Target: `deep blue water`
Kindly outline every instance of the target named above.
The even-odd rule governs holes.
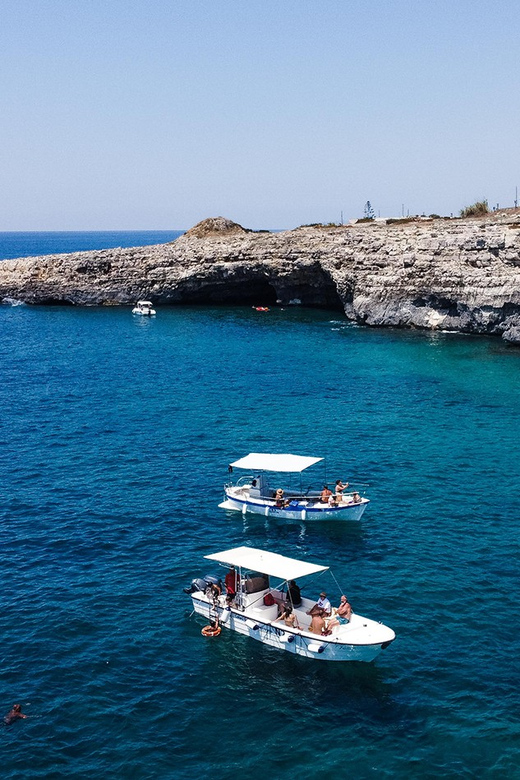
[[[20,702],[30,718],[1,729],[3,777],[60,778],[258,778],[520,778],[519,490],[520,351],[481,337],[355,328],[331,313],[292,309],[259,313],[248,308],[165,307],[153,320],[132,317],[129,308],[0,307],[1,435],[0,572],[4,586],[1,615],[3,659],[0,669],[0,708]],[[216,570],[203,555],[244,543],[330,565],[356,611],[392,626],[398,638],[373,664],[334,664],[297,659],[225,630],[219,639],[204,639],[182,588],[195,576]],[[370,483],[371,503],[361,522],[337,525],[288,523],[225,513],[218,508],[228,463],[251,450],[326,455],[329,474]]]
[[[10,232],[0,232],[0,260],[21,257],[55,254],[119,247],[123,248],[157,244],[170,242],[182,235],[183,231],[175,230],[168,231],[86,231]]]

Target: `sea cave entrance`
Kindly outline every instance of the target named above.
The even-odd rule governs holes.
[[[295,304],[307,307],[328,309],[344,312],[344,307],[333,281],[321,268],[314,268],[312,273],[296,273],[286,276],[263,277],[253,276],[248,278],[246,275],[236,278],[198,280],[197,289],[188,283],[180,292],[181,297],[174,302],[184,304],[270,306]],[[173,303],[172,299],[163,303]]]

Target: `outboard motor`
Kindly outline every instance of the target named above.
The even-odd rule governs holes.
[[[190,586],[183,589],[183,592],[189,595],[195,592],[200,591],[204,592],[207,586],[207,584],[204,579],[198,578],[194,578],[191,583]]]
[[[204,593],[209,585],[217,585],[222,592],[222,584],[221,580],[217,577],[211,575],[207,575],[203,578],[197,578],[193,579],[189,587],[183,589],[183,592],[189,595],[195,592],[200,591]]]
[[[217,585],[222,591],[222,582],[220,578],[210,575],[206,575],[204,578],[204,582],[205,582],[207,586],[212,584]]]

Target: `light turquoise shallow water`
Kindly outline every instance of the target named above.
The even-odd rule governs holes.
[[[6,712],[16,700],[32,718],[1,730],[4,776],[151,778],[260,777],[519,778],[520,644],[518,611],[520,352],[497,341],[445,334],[369,330],[350,326],[335,314],[294,309],[259,313],[247,308],[162,308],[154,320],[133,318],[129,309],[0,307],[1,435],[0,569],[4,585],[0,701]],[[218,640],[204,640],[181,589],[195,576],[210,572],[204,554],[245,543],[330,565],[357,611],[394,627],[398,639],[371,665],[335,665],[291,657],[226,631]],[[292,452],[327,456],[329,478],[348,477],[370,483],[371,504],[360,523],[301,525],[230,514],[217,509],[228,462],[250,451]]]

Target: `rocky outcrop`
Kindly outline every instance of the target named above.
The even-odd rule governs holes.
[[[130,304],[141,298],[152,299],[155,304],[222,303],[268,305],[280,302],[342,309],[348,318],[367,325],[457,330],[468,333],[496,334],[511,342],[520,342],[520,223],[510,216],[498,219],[408,221],[401,224],[366,224],[337,227],[310,226],[280,233],[252,232],[222,217],[203,221],[171,244],[0,261],[0,299],[12,298],[30,303],[88,305]]]

